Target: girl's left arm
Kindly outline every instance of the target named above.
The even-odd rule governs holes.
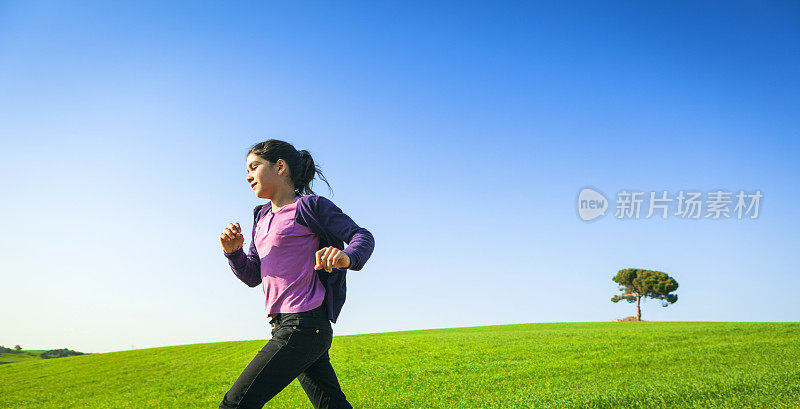
[[[347,254],[350,259],[350,265],[347,269],[357,271],[361,269],[372,254],[374,247],[374,240],[373,236],[367,229],[358,226],[355,222],[330,200],[322,196],[318,196],[316,212],[321,222],[331,234],[348,244],[342,251]]]

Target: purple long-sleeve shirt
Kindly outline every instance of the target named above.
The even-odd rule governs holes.
[[[308,311],[320,306],[324,302],[325,290],[315,270],[315,253],[318,249],[319,237],[308,228],[294,221],[300,195],[292,202],[276,210],[271,209],[258,221],[254,240],[261,262],[260,266],[263,292],[265,296],[265,311],[267,315],[279,313],[294,313]]]
[[[372,254],[374,247],[374,238],[368,230],[359,226],[327,198],[316,195],[297,196],[292,206],[296,206],[294,213],[294,222],[307,228],[320,239],[316,250],[333,245],[347,254],[351,262],[350,267],[343,269],[333,269],[332,273],[328,273],[324,270],[316,270],[320,281],[325,289],[324,301],[327,305],[330,320],[335,323],[346,298],[346,270],[360,270]],[[271,209],[271,203],[255,206],[253,229],[249,254],[246,255],[242,249],[229,253],[224,253],[234,274],[248,286],[254,287],[263,283],[261,261],[271,262],[258,251],[256,240],[256,231],[260,221]],[[343,242],[349,245],[345,248]]]

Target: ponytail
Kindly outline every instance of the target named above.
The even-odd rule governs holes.
[[[330,185],[319,167],[315,165],[314,161],[310,153],[306,150],[297,151],[290,143],[274,139],[271,139],[266,141],[255,144],[249,150],[247,155],[254,154],[270,162],[275,163],[279,159],[283,159],[288,164],[294,189],[297,195],[313,195],[317,194],[310,187],[317,173],[320,179],[326,183],[332,192]]]
[[[315,194],[310,186],[317,173],[321,179],[330,187],[320,168],[315,165],[314,161],[310,153],[306,150],[299,151],[300,164],[298,172],[293,172],[292,175],[298,175],[294,179],[295,192],[299,195],[304,195],[308,194],[313,195]]]

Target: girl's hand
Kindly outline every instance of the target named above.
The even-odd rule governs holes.
[[[220,241],[223,248],[226,253],[232,253],[242,248],[244,241],[244,237],[241,233],[241,229],[238,223],[233,224],[229,223],[227,227],[223,231],[220,235]]]
[[[315,254],[316,264],[314,268],[316,270],[324,269],[331,274],[333,268],[348,268],[350,265],[350,259],[347,254],[333,246],[329,246],[318,250]]]

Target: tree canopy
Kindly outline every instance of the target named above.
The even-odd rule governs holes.
[[[637,319],[641,320],[640,298],[646,297],[662,301],[662,306],[665,307],[673,303],[677,302],[678,296],[671,293],[679,288],[676,280],[663,272],[636,268],[621,269],[611,280],[619,284],[622,294],[614,295],[610,300],[615,303],[624,300],[630,303],[637,302]]]

